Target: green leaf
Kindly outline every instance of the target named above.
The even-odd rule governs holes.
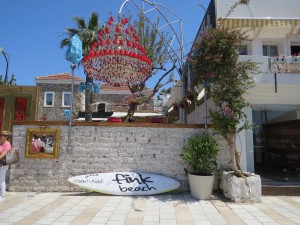
[[[187,162],[190,166],[192,170],[192,173],[210,174],[214,172],[216,170],[217,166],[217,160],[216,160],[218,153],[218,148],[217,143],[213,136],[212,136],[206,132],[205,132],[200,135],[196,135],[191,137],[188,141],[187,145],[183,148],[182,159]]]

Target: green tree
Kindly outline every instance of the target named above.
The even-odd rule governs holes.
[[[90,45],[96,41],[96,36],[99,29],[99,24],[98,15],[96,12],[92,12],[87,23],[84,19],[85,18],[74,16],[72,20],[76,23],[76,28],[67,28],[65,29],[65,33],[68,37],[63,39],[60,44],[60,47],[63,48],[69,45],[70,41],[71,38],[76,34],[77,34],[82,42],[83,54],[83,56],[88,55],[90,51]],[[92,108],[91,106],[93,97],[93,93],[89,90],[85,89],[85,121],[90,122],[92,121]],[[93,79],[87,76],[86,77],[86,82],[93,82]]]
[[[0,75],[0,85],[6,85],[13,86],[18,85],[16,83],[16,79],[14,74],[12,74],[11,77],[7,83],[6,84],[4,78],[2,81],[2,75]]]
[[[171,94],[172,90],[172,88],[170,87],[166,89],[164,87],[161,91],[162,94]]]
[[[196,76],[196,83],[211,83],[210,90],[210,95],[213,102],[218,107],[218,111],[209,111],[213,125],[213,129],[226,139],[230,147],[230,166],[237,176],[242,177],[247,175],[242,170],[240,166],[240,155],[236,145],[236,136],[241,131],[252,127],[244,112],[245,107],[249,105],[244,98],[245,92],[254,86],[254,82],[252,74],[257,74],[258,70],[257,63],[250,61],[238,61],[239,49],[242,43],[247,40],[246,34],[240,30],[230,30],[221,26],[217,28],[210,29],[195,46],[194,54],[191,60]],[[238,4],[236,4],[230,9],[232,11]],[[244,3],[240,0],[239,4],[247,4],[249,2]]]
[[[147,57],[152,60],[152,76],[157,74],[158,70],[165,71],[159,78],[156,84],[153,89],[153,95],[162,87],[167,84],[173,81],[173,74],[171,73],[175,68],[175,64],[168,70],[164,67],[166,62],[169,60],[169,57],[166,46],[166,43],[170,42],[171,38],[168,38],[168,34],[162,33],[158,34],[157,28],[159,24],[159,17],[153,26],[149,23],[148,19],[143,14],[139,14],[138,20],[134,21],[134,25],[136,29],[137,36],[139,37],[141,46],[145,49]],[[136,84],[132,84],[128,85],[129,89],[130,89],[131,93],[139,92],[144,90],[146,86],[146,81]],[[137,105],[143,103],[141,102],[137,103],[130,103],[128,113],[125,121],[133,117]],[[169,74],[169,79],[165,82],[163,82],[163,79],[168,76]]]

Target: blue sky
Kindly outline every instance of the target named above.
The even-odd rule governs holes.
[[[65,53],[67,49],[60,49],[59,44],[64,37],[63,32],[65,28],[75,26],[71,16],[77,16],[84,17],[87,21],[90,14],[94,11],[98,12],[101,23],[107,20],[111,14],[116,17],[123,2],[123,0],[42,0],[28,0],[24,1],[18,0],[1,0],[0,5],[0,46],[10,57],[9,70],[8,75],[15,74],[18,85],[35,85],[35,77],[66,72],[71,72],[69,67],[70,63],[65,60]],[[183,24],[183,34],[185,42],[189,46],[194,39],[201,22],[204,13],[199,4],[207,5],[209,0],[155,0],[173,10],[182,20]],[[6,67],[6,61],[2,54],[0,56],[0,73],[4,78]],[[136,9],[132,1],[129,1],[123,11],[130,10],[133,15]],[[85,77],[82,69],[76,69],[74,74],[83,78]],[[146,86],[152,87],[155,81],[150,79]],[[134,0],[140,4],[141,0]]]

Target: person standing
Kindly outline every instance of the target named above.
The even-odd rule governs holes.
[[[31,147],[31,152],[34,153],[45,152],[45,142],[44,142],[41,140],[39,135],[35,134],[33,135],[33,139]]]
[[[9,131],[1,131],[0,134],[0,201],[6,200],[5,199],[5,195],[6,185],[5,181],[6,173],[8,169],[8,168],[10,166],[6,165],[5,161],[2,160],[5,156],[7,152],[11,150],[12,146],[11,145],[11,141],[12,133]]]

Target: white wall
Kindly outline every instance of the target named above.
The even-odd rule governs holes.
[[[189,114],[188,113],[187,122],[189,124],[205,124],[205,116],[206,118],[205,111],[205,104],[204,102],[200,105],[195,107],[195,110]],[[216,110],[216,108],[210,99],[208,99],[207,102],[207,123],[210,124],[211,124],[211,121],[209,115],[209,110]]]
[[[278,18],[299,18],[299,12],[300,4],[299,0],[250,0],[249,5],[244,5],[238,6],[234,12],[229,16],[233,18],[236,17],[260,17],[267,18],[265,17]],[[215,0],[216,2],[217,18],[221,17],[225,17],[225,16],[230,8],[237,0]]]
[[[269,68],[269,64],[268,57],[263,56],[262,45],[278,45],[278,54],[287,56],[291,54],[290,47],[291,43],[295,45],[300,45],[300,27],[261,27],[252,29],[244,28],[247,32],[251,41],[246,43],[248,47],[248,55],[239,56],[239,60],[246,60],[250,59],[258,64],[259,69],[261,73],[257,75],[253,75],[257,85],[246,93],[244,96],[250,104],[273,104],[300,105],[300,72],[294,73],[280,73],[276,74],[277,82],[277,94],[275,91],[275,76]],[[250,5],[239,5],[228,18],[257,18],[300,19],[300,0],[250,0]],[[240,133],[241,142],[238,147],[245,150],[241,157],[242,167],[253,172],[254,155],[253,150],[252,130],[248,130]],[[237,0],[215,0],[216,4],[216,18],[225,17],[230,8]],[[205,111],[204,104],[195,108],[197,109],[188,115],[188,123],[203,123],[203,119]],[[252,110],[246,109],[250,121],[252,121]]]

